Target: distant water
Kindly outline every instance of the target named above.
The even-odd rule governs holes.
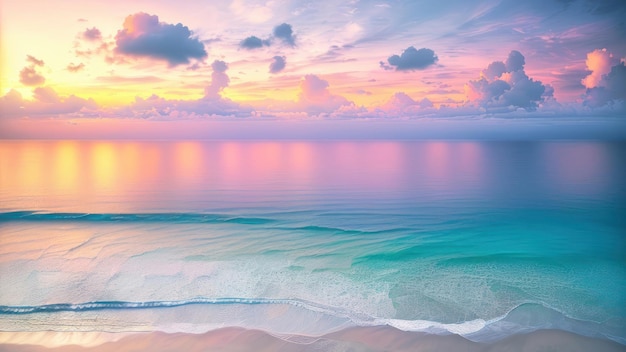
[[[0,150],[0,331],[156,331],[201,333],[223,327],[257,328],[278,336],[317,336],[354,326],[392,326],[402,330],[460,334],[473,341],[490,341],[540,329],[557,329],[626,343],[626,143],[595,142],[146,142],[3,141]]]

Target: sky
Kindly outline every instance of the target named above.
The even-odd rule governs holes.
[[[169,138],[214,138],[242,136],[248,138],[302,138],[337,135],[337,129],[346,130],[345,136],[396,136],[446,137],[462,130],[515,131],[521,124],[541,134],[543,126],[557,130],[596,131],[605,131],[615,137],[615,128],[626,130],[626,3],[622,0],[493,0],[483,1],[349,0],[315,1],[288,0],[246,1],[111,0],[107,1],[41,0],[3,0],[0,6],[0,138]]]

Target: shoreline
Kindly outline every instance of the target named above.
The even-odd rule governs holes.
[[[610,340],[583,336],[559,330],[538,330],[530,333],[513,335],[491,343],[473,342],[458,335],[437,335],[420,332],[409,332],[386,326],[377,327],[352,327],[318,337],[294,336],[277,337],[262,331],[231,327],[219,329],[200,334],[153,332],[121,333],[84,332],[0,332],[0,351],[28,352],[101,352],[114,350],[121,351],[163,351],[182,350],[192,352],[199,351],[318,351],[322,350],[353,351],[459,351],[476,352],[499,351],[578,351],[611,352],[626,351],[626,346]]]

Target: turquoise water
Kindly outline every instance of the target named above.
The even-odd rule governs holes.
[[[62,330],[202,332],[224,326],[255,328],[278,334],[314,336],[355,325],[390,325],[405,330],[456,333],[481,342],[538,329],[554,328],[626,342],[626,252],[625,241],[626,185],[626,145],[622,143],[582,142],[60,142],[24,141],[0,143],[2,174],[0,229],[0,331]]]

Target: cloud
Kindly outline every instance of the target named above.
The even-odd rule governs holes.
[[[423,98],[420,102],[416,101],[403,92],[397,92],[384,104],[376,109],[374,110],[381,110],[386,113],[382,116],[389,117],[395,117],[410,114],[416,114],[427,109],[433,109],[434,107],[433,103],[427,98]]]
[[[286,57],[284,56],[274,56],[272,62],[270,63],[269,70],[270,73],[277,73],[281,71],[285,68],[286,64]]]
[[[584,98],[583,105],[595,108],[605,106],[609,106],[617,110],[626,110],[626,67],[623,61],[612,67],[610,71],[606,74],[602,76],[595,87],[587,88]]]
[[[133,57],[139,57],[150,58],[167,61],[170,67],[189,63],[191,59],[202,60],[208,56],[203,44],[197,38],[192,36],[192,32],[188,28],[179,23],[175,25],[159,22],[158,16],[145,13],[137,13],[126,17],[124,22],[123,29],[118,31],[115,37],[116,48],[114,49],[116,53]]]
[[[34,57],[30,55],[27,55],[27,62],[29,62],[31,66],[40,66],[40,67],[44,66],[44,61],[42,60],[37,59]]]
[[[103,38],[99,29],[95,27],[91,28],[92,29],[87,28],[82,34],[82,38],[88,41],[99,41]]]
[[[267,39],[262,39],[256,36],[250,36],[241,41],[239,45],[241,48],[250,50],[262,48],[264,46],[271,46],[275,38],[286,44],[292,47],[296,46],[295,45],[295,37],[293,34],[292,26],[286,23],[284,23],[274,27],[272,36]]]
[[[79,64],[69,63],[66,69],[70,72],[77,72],[82,70],[86,66],[82,63]]]
[[[28,65],[21,70],[19,75],[21,83],[27,86],[37,86],[41,85],[45,83],[45,77],[38,72],[37,71],[36,67],[44,67],[44,61],[37,59],[31,55],[27,55],[27,59]]]
[[[588,69],[591,73],[580,82],[587,88],[592,88],[600,86],[603,76],[607,75],[611,70],[612,66],[616,63],[611,53],[610,53],[605,49],[597,49],[587,54],[586,65]]]
[[[493,110],[501,109],[506,110],[512,108],[522,108],[528,110],[535,110],[539,104],[549,100],[553,100],[553,89],[550,85],[545,85],[540,81],[536,81],[528,77],[524,71],[525,59],[523,55],[519,52],[514,50],[509,55],[506,62],[497,61],[490,64],[486,69],[481,72],[481,78],[477,80],[471,80],[465,86],[466,94],[470,102],[477,102],[481,107]]]
[[[45,103],[55,103],[60,101],[61,100],[58,94],[55,90],[49,87],[38,87],[33,90],[33,98],[38,101]]]
[[[381,67],[388,70],[394,68],[398,71],[415,70],[419,70],[424,69],[431,65],[435,64],[438,60],[438,58],[433,50],[426,48],[416,49],[412,46],[410,46],[399,55],[392,55],[387,60],[390,66],[388,66],[381,62]]]
[[[131,105],[116,112],[118,115],[139,118],[157,120],[188,119],[202,118],[214,116],[246,117],[251,115],[252,109],[221,96],[221,91],[228,86],[231,81],[226,73],[228,69],[228,63],[220,60],[215,60],[211,65],[213,71],[211,83],[205,89],[205,96],[196,100],[172,100],[163,98],[153,94],[147,98],[137,97],[135,101]]]
[[[273,36],[281,40],[286,44],[287,44],[292,47],[296,46],[295,42],[296,38],[293,34],[292,26],[291,25],[286,23],[282,23],[274,28],[273,31]]]
[[[210,85],[205,88],[205,98],[210,99],[220,99],[221,97],[220,92],[230,84],[230,80],[227,74],[225,73],[228,68],[228,66],[226,62],[218,60],[215,60],[211,66],[213,70],[212,75],[212,80]]]
[[[352,105],[349,101],[343,97],[331,94],[328,90],[329,84],[326,80],[320,78],[316,75],[310,74],[304,76],[300,83],[300,92],[298,98],[298,107],[304,111],[311,114],[334,111],[345,105]]]
[[[79,113],[97,109],[97,104],[91,99],[85,99],[72,95],[66,97],[62,97],[50,87],[38,87],[33,90],[33,96],[34,100],[24,100],[19,92],[13,90],[9,91],[6,95],[0,98],[0,110],[3,111],[3,116],[12,117],[26,117],[51,116],[74,113]]]
[[[264,46],[269,46],[271,41],[267,40],[263,40],[255,36],[251,36],[246,38],[240,42],[240,47],[248,50],[260,48]]]
[[[252,110],[223,97],[211,99],[205,97],[197,100],[170,100],[162,98],[156,95],[153,95],[145,99],[139,97],[129,106],[118,111],[116,115],[138,118],[157,120],[191,119],[215,116],[245,117],[250,116]]]
[[[205,96],[197,100],[170,100],[153,95],[145,99],[137,97],[134,103],[118,112],[118,115],[159,120],[184,119],[190,119],[214,116],[246,117],[251,115],[252,111],[250,107],[244,106],[221,96],[221,91],[229,85],[230,79],[226,73],[228,66],[225,61],[215,60],[211,66],[213,70],[212,75],[212,80],[209,86],[205,87]]]
[[[496,61],[489,64],[487,68],[481,72],[481,76],[485,78],[489,81],[493,80],[498,77],[500,77],[503,73],[507,72],[506,64],[500,61]]]
[[[513,51],[512,50],[507,58],[505,65],[507,72],[512,72],[522,70],[525,64],[525,60],[524,56],[518,51],[514,50]]]
[[[45,78],[40,74],[31,66],[25,67],[20,71],[20,82],[27,86],[36,86],[41,85],[45,83]]]

